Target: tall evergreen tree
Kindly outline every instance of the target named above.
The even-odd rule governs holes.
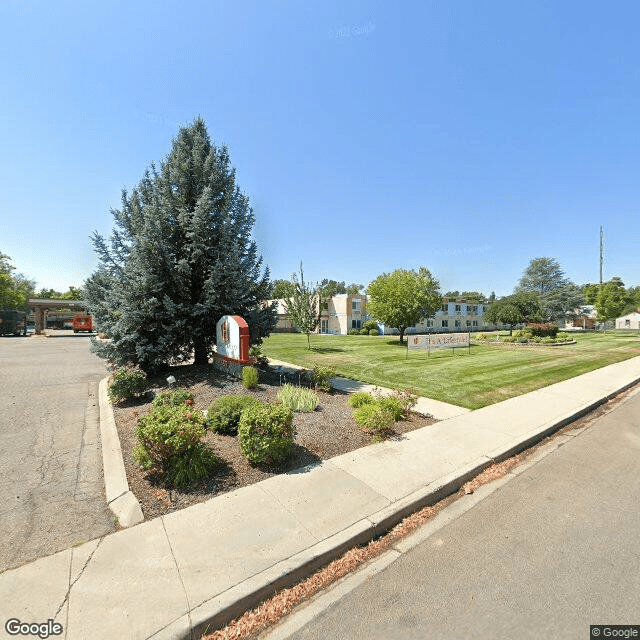
[[[109,243],[96,232],[92,239],[99,258],[99,268],[85,283],[86,299],[96,318],[99,330],[108,337],[108,341],[93,341],[92,349],[99,355],[119,362],[137,364],[147,371],[158,369],[172,360],[184,361],[195,355],[195,364],[206,364],[215,340],[217,319],[226,314],[242,315],[249,323],[251,343],[256,344],[273,329],[277,319],[275,307],[261,304],[269,297],[269,273],[267,268],[261,273],[262,258],[258,256],[256,244],[250,238],[255,219],[247,197],[237,187],[226,146],[216,147],[210,140],[204,121],[198,117],[192,124],[180,130],[168,155],[157,170],[153,164],[130,195],[123,189],[121,210],[112,210],[115,227]]]

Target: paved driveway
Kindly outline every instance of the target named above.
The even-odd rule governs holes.
[[[68,332],[58,332],[65,337],[49,338],[34,336],[24,338],[0,337],[0,498],[0,570],[19,566],[27,562],[114,531],[114,522],[105,500],[99,432],[98,381],[107,374],[103,361],[89,352],[89,338]]]

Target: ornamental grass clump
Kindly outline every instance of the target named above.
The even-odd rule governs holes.
[[[287,382],[277,394],[278,401],[284,406],[289,408],[295,412],[311,412],[315,410],[319,401],[318,396],[313,390],[302,387],[297,387]]]
[[[133,451],[133,460],[146,470],[156,470],[165,475],[169,485],[176,487],[187,486],[209,475],[217,465],[215,454],[201,441],[205,434],[205,419],[201,412],[193,409],[185,404],[174,405],[162,402],[152,408],[148,414],[139,418],[135,431],[138,442]]]
[[[207,413],[207,427],[213,432],[231,435],[237,434],[239,424],[243,411],[250,407],[262,404],[260,400],[248,395],[229,395],[217,398],[210,406]]]
[[[294,445],[295,427],[292,423],[294,413],[291,409],[280,404],[263,404],[247,408],[242,414],[238,428],[240,448],[243,454],[251,464],[270,464],[282,462],[290,453]]]
[[[255,367],[247,366],[242,368],[242,382],[243,386],[247,389],[253,389],[257,387],[259,378],[258,371]]]

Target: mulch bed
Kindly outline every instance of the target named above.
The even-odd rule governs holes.
[[[154,395],[167,389],[166,377],[171,373],[177,380],[176,387],[189,388],[194,395],[194,406],[205,412],[213,400],[224,395],[238,394],[251,395],[263,401],[275,402],[280,386],[279,378],[270,370],[261,370],[259,388],[252,391],[244,389],[242,383],[207,366],[186,365],[181,367],[175,367],[161,376],[149,378],[152,394],[135,402],[126,402],[113,406],[129,486],[141,505],[145,519],[151,519],[199,503],[226,492],[305,466],[372,444],[373,436],[362,431],[352,418],[352,409],[348,404],[348,394],[335,391],[331,393],[318,392],[319,404],[315,411],[308,413],[294,413],[296,432],[294,450],[285,462],[277,466],[253,467],[240,452],[237,436],[220,435],[208,431],[205,440],[212,448],[220,462],[213,476],[188,489],[178,490],[167,487],[163,477],[142,470],[132,461],[132,451],[136,443],[134,432],[138,417],[149,411]],[[401,438],[403,433],[434,424],[436,419],[411,413],[407,421],[396,422],[388,438]]]

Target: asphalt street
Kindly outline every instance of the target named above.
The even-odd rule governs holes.
[[[457,514],[441,527],[413,534],[417,537],[394,559],[379,563],[381,570],[359,571],[303,607],[261,638],[277,639],[447,639],[589,639],[591,624],[640,624],[640,432],[640,392],[636,391],[545,457],[525,465],[492,486],[485,485],[486,497],[466,496],[447,509],[455,509]]]
[[[0,523],[0,571],[18,566],[35,559],[115,531],[115,523],[105,501],[99,431],[98,381],[107,374],[103,361],[89,352],[89,337],[68,332],[58,332],[61,337],[47,338],[39,336],[0,338]]]

